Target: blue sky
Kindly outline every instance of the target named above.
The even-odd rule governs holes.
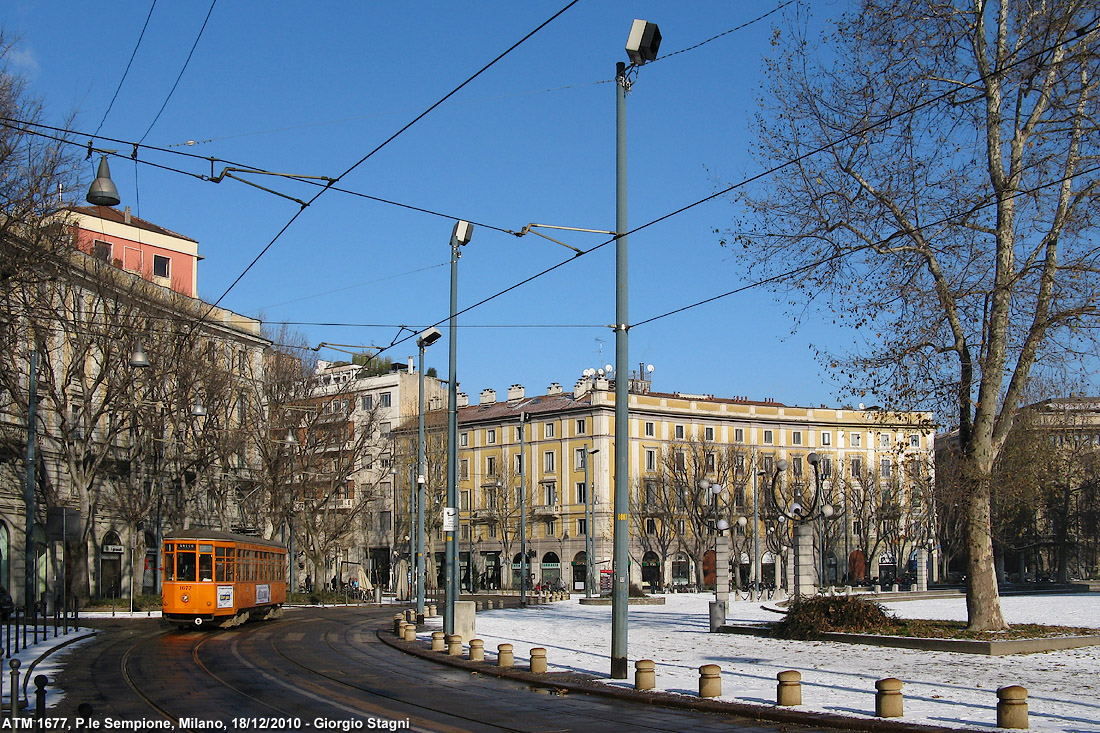
[[[387,346],[405,325],[416,330],[448,317],[449,236],[456,217],[478,224],[460,262],[459,306],[465,308],[572,256],[570,251],[536,236],[517,238],[491,228],[518,230],[529,222],[609,230],[615,226],[615,68],[634,17],[660,24],[663,58],[641,69],[628,99],[629,221],[631,228],[651,222],[760,171],[748,153],[762,69],[776,15],[674,56],[783,4],[707,1],[676,3],[581,0],[349,174],[339,187],[442,214],[437,216],[330,190],[302,212],[239,283],[225,291],[295,215],[299,205],[229,179],[218,184],[128,161],[129,147],[97,140],[96,146],[121,148],[110,169],[124,202],[135,214],[200,241],[199,287],[202,298],[268,321],[370,325],[298,325],[310,342]],[[178,86],[150,130],[206,19],[209,0],[159,0],[124,84],[119,85],[153,0],[118,0],[105,7],[72,2],[8,0],[2,27],[20,39],[14,59],[56,125],[75,110],[74,139],[82,143],[102,124],[99,135],[203,157],[217,157],[277,172],[336,177],[567,4],[559,2],[394,3],[217,1]],[[810,343],[830,347],[846,338],[820,322],[792,335],[792,322],[771,293],[758,289],[631,329],[629,362],[654,364],[654,389],[777,400],[789,404],[836,404],[837,388],[814,360]],[[473,400],[487,386],[501,393],[516,382],[538,395],[553,381],[570,388],[583,369],[614,362],[614,246],[606,246],[460,316],[458,381]],[[630,322],[637,322],[745,285],[736,253],[719,246],[716,229],[725,229],[737,209],[725,196],[630,235]],[[209,162],[142,149],[139,159],[209,175]],[[262,184],[302,199],[317,191],[286,179],[252,177]],[[447,374],[447,339],[430,348],[426,363]],[[605,241],[599,234],[552,234],[584,250]],[[416,352],[411,340],[385,352],[398,362]],[[840,1],[813,4],[822,17],[842,11]]]

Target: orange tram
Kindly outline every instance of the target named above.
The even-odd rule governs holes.
[[[163,545],[163,569],[162,612],[165,619],[180,627],[200,627],[206,624],[222,628],[234,627],[250,619],[263,620],[281,617],[286,595],[287,549],[275,541],[214,530],[191,529],[175,532],[165,537]]]

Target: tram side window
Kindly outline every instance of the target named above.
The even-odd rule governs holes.
[[[213,545],[201,545],[199,548],[200,552],[198,557],[199,561],[199,580],[203,582],[210,582],[214,580]]]
[[[196,554],[196,546],[192,543],[179,543],[177,546],[176,581],[181,582],[194,582],[196,579],[197,561]]]
[[[175,580],[175,557],[174,552],[170,549],[173,545],[166,545],[163,560],[163,575],[165,581],[172,582]]]
[[[217,582],[234,581],[234,549],[219,546],[215,548],[215,578]]]

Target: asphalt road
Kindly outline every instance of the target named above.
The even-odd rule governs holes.
[[[584,694],[558,694],[523,683],[454,668],[407,654],[380,642],[375,631],[392,623],[393,608],[336,607],[290,610],[282,620],[248,624],[231,630],[177,631],[157,620],[108,620],[93,622],[103,633],[67,657],[63,671],[54,682],[66,695],[52,714],[63,718],[71,730],[82,702],[92,705],[95,730],[168,730],[291,731],[308,730],[533,731],[761,731],[800,730],[796,725],[763,723],[722,714],[670,708]]]

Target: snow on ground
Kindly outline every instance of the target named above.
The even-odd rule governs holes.
[[[517,660],[528,660],[531,647],[546,647],[550,670],[572,670],[595,674],[607,684],[633,688],[633,660],[652,659],[657,663],[656,689],[697,697],[699,666],[716,663],[722,668],[723,700],[774,706],[777,672],[792,669],[802,673],[803,710],[873,718],[876,679],[895,676],[903,681],[905,721],[953,727],[996,728],[996,688],[1016,683],[1027,688],[1031,731],[1100,731],[1100,646],[1035,654],[998,657],[948,652],[931,652],[829,642],[779,640],[739,635],[709,633],[708,594],[671,594],[663,606],[630,606],[628,620],[628,657],[631,661],[628,680],[610,680],[611,607],[580,605],[577,599],[526,608],[478,612],[475,631],[492,658],[499,643],[512,643]],[[1100,628],[1100,593],[1001,598],[1008,623],[1040,623]],[[884,603],[895,615],[911,618],[965,619],[965,600],[953,598]],[[776,614],[751,601],[730,601],[727,617],[731,623],[752,623],[777,619]],[[430,618],[425,638],[443,622]]]

